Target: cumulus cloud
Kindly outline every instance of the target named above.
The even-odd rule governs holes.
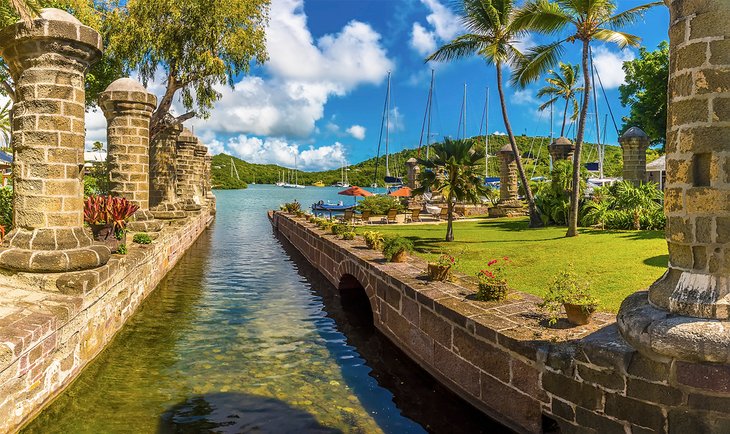
[[[366,132],[366,128],[360,125],[353,125],[345,131],[353,137],[359,140],[364,140]]]
[[[513,95],[510,99],[510,102],[521,105],[532,105],[538,103],[538,102],[533,93],[530,89],[519,89],[514,91]]]
[[[229,139],[223,143],[215,140],[210,143],[211,150],[216,149],[225,149],[228,153],[252,163],[265,164],[277,164],[282,166],[294,168],[296,166],[303,170],[325,170],[338,168],[345,157],[344,146],[339,142],[329,145],[317,147],[310,146],[306,147],[296,143],[292,143],[282,138],[262,138],[244,135],[239,135]]]
[[[603,46],[598,46],[593,49],[593,58],[596,71],[599,75],[604,87],[608,89],[616,88],[625,83],[625,73],[622,68],[623,62],[635,59],[635,55],[631,50],[627,49],[618,52],[614,52]]]
[[[492,135],[505,136],[506,136],[506,133],[498,130],[495,130],[492,134]]]
[[[415,49],[420,55],[425,56],[436,51],[436,41],[434,32],[429,31],[419,23],[414,23],[413,25],[410,43],[411,47]]]

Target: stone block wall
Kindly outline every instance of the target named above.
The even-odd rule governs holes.
[[[0,294],[0,303],[3,307],[0,317],[0,432],[13,432],[29,420],[76,378],[83,368],[101,352],[127,320],[210,223],[211,212],[203,212],[166,226],[152,245],[145,246],[132,244],[127,255],[113,255],[106,265],[92,270],[72,273],[44,274],[17,273],[3,276],[3,290]]]
[[[426,263],[413,258],[404,264],[384,263],[379,252],[363,249],[361,240],[347,241],[339,240],[301,219],[275,211],[271,216],[274,228],[332,283],[344,291],[360,285],[368,295],[376,327],[436,379],[489,416],[521,433],[540,433],[557,422],[562,433],[730,433],[730,364],[696,364],[678,361],[650,359],[633,349],[619,334],[612,315],[599,315],[592,325],[563,330],[549,329],[540,325],[535,304],[540,301],[537,297],[518,293],[502,303],[472,301],[468,298],[475,290],[467,277],[459,278],[460,284],[431,282],[426,285],[420,277],[425,273]],[[646,298],[646,292],[639,292],[629,298]]]

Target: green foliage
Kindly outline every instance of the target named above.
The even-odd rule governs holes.
[[[93,195],[110,195],[110,184],[109,167],[106,161],[101,162],[94,162],[84,177],[84,196],[87,197]]]
[[[395,197],[386,195],[374,195],[365,197],[357,205],[356,209],[360,211],[370,211],[374,215],[385,215],[391,209],[396,209],[400,212],[404,210],[405,208],[399,199]]]
[[[661,203],[664,195],[655,183],[642,183],[637,186],[628,181],[621,181],[610,186],[598,189],[591,200],[586,201],[581,210],[581,224],[585,226],[595,226],[607,229],[659,230],[664,228],[666,220]]]
[[[295,202],[287,203],[286,203],[280,206],[281,210],[285,211],[288,213],[295,213],[301,211],[301,204],[297,201],[293,201]]]
[[[555,162],[553,168],[551,175],[551,181],[542,183],[538,185],[535,201],[542,220],[544,225],[554,224],[559,225],[567,225],[570,203],[570,194],[572,190],[572,178],[573,166],[571,161],[561,160]],[[581,183],[580,188],[582,192],[585,188],[585,182],[588,176],[588,172],[582,167],[581,176]]]
[[[133,238],[133,242],[139,244],[150,244],[152,243],[152,239],[149,234],[142,232],[138,233],[136,233]]]
[[[388,261],[392,261],[395,256],[402,252],[409,253],[413,251],[414,247],[412,241],[406,238],[399,236],[393,236],[385,238],[383,245],[383,255]]]
[[[474,143],[468,140],[458,140],[454,141],[447,139],[442,143],[435,144],[432,148],[431,159],[417,159],[421,169],[419,177],[420,187],[415,190],[415,194],[422,194],[427,191],[438,192],[446,199],[448,210],[448,219],[446,237],[446,241],[453,241],[453,206],[456,201],[477,204],[481,203],[481,198],[487,194],[481,174],[478,170],[479,163],[484,160],[485,154],[475,150]]]
[[[8,100],[0,109],[0,150],[6,149],[10,148],[11,130],[10,114],[12,101]]]
[[[0,190],[0,226],[4,227],[6,231],[12,230],[13,212],[13,189],[10,187],[2,187]]]
[[[366,231],[363,233],[363,237],[368,248],[375,250],[381,250],[384,240],[384,236],[381,232],[375,231]]]
[[[581,306],[587,311],[593,312],[598,307],[598,301],[593,294],[593,292],[587,282],[579,279],[573,268],[571,263],[568,268],[560,271],[554,276],[542,303],[539,306],[547,312],[550,324],[555,324],[561,311],[563,304],[572,304]]]
[[[125,1],[118,0],[118,7],[107,15],[112,30],[107,50],[118,58],[125,59],[127,69],[138,71],[145,86],[160,69],[165,72],[161,82],[166,82],[166,90],[153,117],[151,128],[153,137],[169,110],[177,92],[181,92],[181,102],[186,109],[196,111],[198,116],[206,117],[213,105],[222,95],[215,89],[217,85],[232,85],[238,76],[248,73],[252,63],[261,64],[267,60],[265,44],[265,33],[269,9],[269,0],[131,0]],[[191,117],[187,114],[180,116],[179,120]]]
[[[629,116],[623,117],[622,133],[632,126],[638,126],[649,136],[653,145],[664,145],[666,138],[667,100],[667,91],[669,68],[669,49],[666,41],[662,41],[654,51],[649,51],[644,47],[639,48],[640,53],[639,58],[624,62],[623,69],[626,73],[625,83],[620,86],[621,103],[624,107],[629,106],[630,110]]]
[[[352,231],[343,232],[340,237],[344,240],[354,240],[356,237],[356,233],[354,230]]]
[[[332,234],[337,235],[341,235],[347,232],[353,232],[355,228],[351,225],[344,224],[340,223],[337,223],[332,225],[330,229],[331,229]]]
[[[120,244],[117,249],[116,252],[116,253],[120,254],[125,255],[128,253],[128,249],[126,245],[127,244]]]
[[[550,99],[539,107],[539,110],[545,110],[558,101],[558,99],[563,99],[565,103],[563,111],[563,118],[560,136],[565,135],[565,128],[568,115],[568,109],[571,104],[572,108],[570,119],[574,122],[578,116],[578,103],[576,97],[577,93],[583,90],[579,85],[579,66],[560,62],[559,65],[559,72],[553,71],[549,71],[550,76],[544,80],[549,84],[538,91],[536,97],[541,98],[547,95]]]

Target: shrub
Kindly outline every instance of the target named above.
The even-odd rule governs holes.
[[[402,252],[409,253],[413,251],[414,247],[412,241],[406,238],[399,236],[393,236],[385,239],[383,245],[383,255],[388,261],[392,261],[396,255],[398,255]]]
[[[296,213],[301,211],[301,205],[299,202],[295,201],[293,202],[284,204],[280,207],[282,211],[286,211],[288,213]]]
[[[579,280],[578,276],[573,270],[571,265],[568,269],[562,270],[554,276],[543,302],[539,306],[545,310],[548,315],[550,324],[555,324],[564,304],[572,304],[582,306],[584,310],[591,312],[598,306],[598,302],[592,294],[592,291],[587,282]]]
[[[376,231],[364,231],[363,235],[365,242],[368,248],[375,250],[380,250],[382,247],[384,239],[384,235],[380,232]]]
[[[395,208],[402,212],[405,208],[401,203],[398,198],[392,196],[382,195],[367,196],[357,205],[356,209],[360,211],[370,211],[374,215],[382,215],[387,214],[388,210]]]
[[[90,225],[111,225],[116,233],[125,231],[127,221],[140,207],[130,202],[125,198],[117,197],[92,195],[85,200],[84,205],[84,221]]]
[[[12,227],[12,220],[13,206],[12,202],[13,190],[11,187],[0,188],[0,226],[3,226],[8,232]]]
[[[354,232],[354,227],[350,225],[339,223],[331,225],[331,230],[334,235],[341,235],[346,232]]]
[[[146,233],[142,232],[134,235],[133,240],[133,242],[140,244],[151,244],[152,242],[152,238]]]
[[[353,231],[342,232],[341,236],[343,240],[354,240],[356,237],[356,233]]]
[[[117,249],[116,253],[124,255],[128,253],[128,250],[126,244],[120,244]]]

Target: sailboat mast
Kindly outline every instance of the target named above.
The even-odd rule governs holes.
[[[489,146],[488,119],[489,109],[488,111],[489,103],[489,87],[487,87],[486,95],[485,108],[485,178],[488,177],[488,166],[489,150]]]
[[[428,114],[427,126],[426,145],[426,158],[428,161],[429,157],[430,141],[431,133],[432,107],[433,89],[434,85],[435,73],[434,69],[432,69],[431,79],[428,100],[428,108],[427,106]]]
[[[391,176],[389,168],[389,110],[390,102],[391,82],[390,71],[388,77],[386,99],[386,132],[385,130],[386,138],[385,143],[386,165],[386,176],[389,177]]]
[[[468,84],[464,83],[463,100],[463,117],[464,121],[463,124],[463,133],[462,138],[466,140],[466,135],[467,113],[467,85]]]

